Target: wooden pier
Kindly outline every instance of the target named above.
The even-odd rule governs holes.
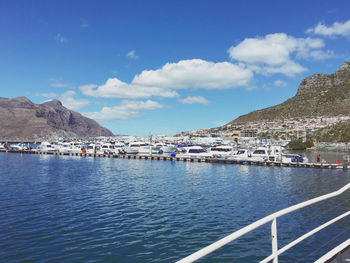
[[[298,167],[305,168],[332,169],[339,169],[348,170],[350,167],[347,163],[343,165],[344,164],[337,164],[315,163],[284,163],[276,161],[269,161],[263,162],[240,160],[232,160],[220,158],[199,158],[163,156],[159,155],[140,155],[118,154],[102,154],[80,153],[73,153],[51,152],[45,152],[24,150],[20,151],[14,150],[0,150],[0,152],[27,154],[53,155],[64,156],[78,156],[83,157],[106,158],[133,159],[155,160],[170,161],[197,162],[225,164],[255,165],[262,166],[289,167],[298,168]]]

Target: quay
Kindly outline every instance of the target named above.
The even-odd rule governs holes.
[[[228,164],[250,165],[284,167],[307,168],[332,169],[341,169],[346,170],[350,169],[350,163],[338,164],[316,163],[285,163],[277,161],[266,161],[262,162],[256,161],[236,160],[232,160],[220,158],[198,158],[169,156],[151,155],[111,154],[102,154],[80,153],[73,153],[51,152],[47,152],[24,150],[19,151],[17,150],[0,150],[0,152],[12,153],[29,154],[53,155],[66,156],[94,157],[105,158],[133,159],[157,160],[168,161],[198,162]]]

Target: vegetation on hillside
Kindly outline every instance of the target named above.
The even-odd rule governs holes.
[[[292,139],[287,146],[288,149],[295,150],[306,150],[304,149],[309,148],[313,146],[314,146],[314,144],[311,137],[308,137],[306,141],[304,142],[301,138],[297,139]]]
[[[344,123],[339,123],[329,127],[326,127],[314,133],[312,137],[315,141],[322,142],[350,142],[350,125],[349,121]]]

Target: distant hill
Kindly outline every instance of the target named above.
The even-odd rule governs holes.
[[[314,141],[323,142],[336,142],[341,143],[345,142],[349,143],[350,141],[350,123],[348,122],[341,122],[343,123],[338,123],[328,127],[326,127],[312,134],[312,138]]]
[[[334,115],[350,114],[350,62],[346,62],[333,74],[316,74],[304,79],[299,86],[295,96],[278,105],[255,111],[241,116],[229,123],[225,125],[239,123],[244,123],[253,121],[274,120],[297,117]]]
[[[55,136],[60,137],[83,137],[106,136],[113,136],[113,133],[107,129],[101,126],[95,121],[81,115],[64,107],[60,101],[56,100],[49,101],[41,104],[35,104],[25,97],[19,97],[11,99],[5,98],[0,98],[0,139],[4,140],[19,139],[33,139],[45,137],[51,137]]]

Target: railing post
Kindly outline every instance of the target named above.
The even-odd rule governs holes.
[[[277,233],[277,227],[276,218],[274,218],[271,224],[271,233],[272,243],[272,247],[273,263],[278,263],[278,250]]]

